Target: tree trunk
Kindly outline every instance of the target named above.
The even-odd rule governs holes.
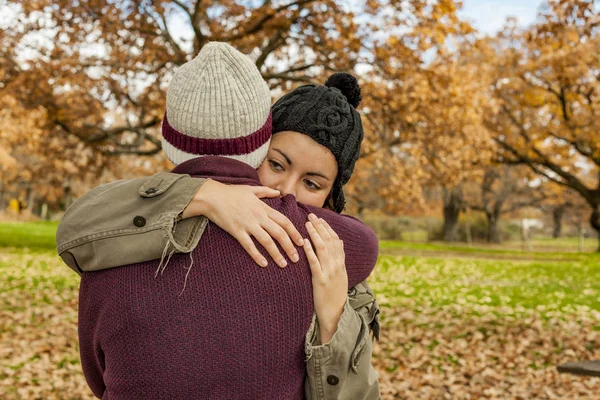
[[[36,214],[37,203],[38,197],[35,191],[30,187],[27,190],[27,210],[30,215],[34,215],[35,212]]]
[[[486,213],[488,220],[488,241],[491,243],[500,243],[501,241],[499,227],[498,223],[499,221],[499,214],[495,212]]]
[[[64,194],[63,194],[65,201],[65,210],[70,207],[70,206],[74,201],[74,196],[72,191],[70,185],[67,185],[64,190]]]
[[[359,204],[357,207],[357,210],[358,218],[362,220],[363,219],[363,215],[365,208],[363,205]]]
[[[5,193],[4,186],[3,182],[0,181],[0,212],[1,212],[6,209],[7,205],[5,203]]]
[[[457,241],[458,220],[462,206],[462,191],[460,187],[456,187],[450,190],[444,188],[444,201],[443,212],[444,216],[443,235],[443,240],[447,242],[452,242]]]
[[[592,227],[596,232],[598,236],[598,245],[597,252],[600,252],[600,203],[596,203],[593,208],[593,211],[590,218],[590,223]]]
[[[553,223],[554,221],[553,235],[552,233],[553,238],[557,238],[561,237],[562,231],[562,220],[565,213],[566,207],[563,203],[554,208],[553,213]]]

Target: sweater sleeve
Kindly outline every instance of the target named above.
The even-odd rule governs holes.
[[[348,276],[348,286],[352,287],[367,279],[373,270],[377,261],[378,255],[378,240],[373,230],[358,219],[351,216],[339,214],[332,211],[320,208],[307,206],[302,206],[306,212],[305,221],[308,221],[307,217],[309,213],[313,213],[326,221],[337,234],[344,244],[344,249],[346,257],[346,268]]]
[[[83,273],[80,287],[79,302],[78,331],[81,363],[83,372],[86,380],[94,395],[99,398],[103,397],[106,388],[103,376],[105,368],[104,354],[95,334],[96,330],[98,309],[98,304],[93,299],[93,291],[89,288],[88,273]]]

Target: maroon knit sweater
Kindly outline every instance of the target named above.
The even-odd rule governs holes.
[[[305,376],[304,338],[313,316],[313,304],[310,268],[302,250],[300,262],[280,270],[272,260],[266,269],[258,268],[235,239],[215,225],[209,224],[198,247],[191,253],[193,261],[185,290],[181,293],[190,259],[189,254],[173,256],[163,275],[154,276],[159,260],[83,274],[80,290],[79,321],[80,352],[84,374],[94,394],[103,399],[304,399],[303,384]],[[270,206],[288,216],[304,237],[308,237],[304,224],[310,211],[326,219],[345,244],[349,285],[353,286],[369,276],[377,259],[378,243],[374,233],[357,219],[297,203],[292,195],[279,199],[265,200]],[[256,171],[247,165],[227,158],[206,157],[191,160],[178,166],[174,172],[206,177],[228,183],[260,185]]]

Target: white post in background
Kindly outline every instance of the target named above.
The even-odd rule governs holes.
[[[467,208],[466,213],[465,223],[466,237],[468,245],[468,247],[472,247],[472,234],[470,220],[470,208]]]
[[[586,230],[585,229],[580,227],[579,233],[578,250],[579,252],[583,252],[584,250],[584,243]]]
[[[530,239],[530,228],[529,221],[526,219],[522,219],[521,221],[521,225],[522,231],[521,229],[522,246],[523,252],[526,248],[527,251],[532,251],[532,249]]]

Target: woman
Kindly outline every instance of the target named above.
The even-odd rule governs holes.
[[[301,87],[279,100],[273,107],[274,125],[274,134],[266,159],[257,170],[263,185],[279,190],[268,194],[294,195],[299,202],[315,206],[327,206],[339,212],[343,209],[344,202],[342,188],[349,178],[358,154],[362,133],[360,117],[352,119],[349,131],[347,121],[326,120],[339,117],[339,112],[345,105],[338,89],[313,86]],[[346,301],[347,279],[343,265],[343,249],[334,232],[322,221],[317,220],[307,226],[313,243],[327,242],[330,246],[317,249],[316,255],[307,241],[303,243],[313,272],[314,301],[321,334],[313,344],[328,343],[335,334]],[[257,212],[267,206],[254,195],[257,188],[237,187],[221,184],[215,181],[207,181],[198,191],[182,216],[205,215],[215,223],[234,235],[251,254],[253,245],[248,245],[252,224],[256,222],[260,228],[266,225]],[[352,77],[339,75],[328,81],[329,86],[339,86],[354,107],[359,103],[359,89]],[[323,107],[330,107],[336,112],[323,114]],[[318,98],[310,107],[306,107],[307,99]],[[289,250],[290,260],[295,261],[294,250]],[[312,376],[309,362],[308,387]],[[375,317],[372,306],[367,315]],[[265,232],[277,231],[270,225]],[[318,393],[314,389],[308,389],[307,394]],[[349,115],[356,117],[356,111],[351,109]],[[285,260],[278,262],[281,267],[285,266]]]

